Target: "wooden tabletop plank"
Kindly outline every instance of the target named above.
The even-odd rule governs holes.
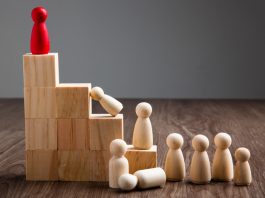
[[[22,99],[0,99],[0,197],[77,197],[177,197],[258,197],[265,197],[265,143],[265,101],[259,100],[121,100],[124,106],[125,141],[129,144],[132,140],[132,131],[136,120],[135,107],[139,102],[144,101],[151,103],[153,107],[153,112],[150,118],[153,124],[154,138],[154,144],[158,144],[158,165],[163,166],[167,150],[167,146],[165,142],[167,135],[172,132],[178,132],[182,134],[184,138],[183,152],[188,175],[189,166],[193,152],[191,145],[191,140],[193,136],[200,133],[205,135],[209,138],[210,144],[208,152],[211,161],[212,161],[215,148],[213,142],[214,135],[222,131],[228,132],[232,137],[232,144],[230,148],[233,156],[236,148],[243,146],[249,148],[251,153],[250,164],[253,176],[253,183],[248,187],[240,187],[234,186],[232,182],[226,183],[220,183],[212,182],[207,185],[194,185],[186,181],[177,183],[173,182],[168,182],[164,188],[151,189],[142,191],[138,190],[126,193],[118,190],[113,190],[108,188],[108,183],[84,182],[29,182],[25,181],[24,152],[24,111]],[[94,101],[93,108],[94,113],[104,113],[104,110]]]

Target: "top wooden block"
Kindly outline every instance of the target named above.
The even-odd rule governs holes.
[[[58,53],[52,53],[40,55],[35,55],[28,53],[30,54],[27,54],[23,55],[23,65],[24,83],[24,87],[51,87],[55,88],[59,83],[59,72],[58,57]]]

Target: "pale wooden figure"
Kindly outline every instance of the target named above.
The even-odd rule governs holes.
[[[102,88],[98,87],[93,87],[90,93],[90,94],[93,100],[99,101],[99,102],[104,109],[110,114],[113,116],[115,116],[123,109],[123,105],[119,101],[114,98],[110,96],[105,94]]]
[[[176,133],[172,133],[167,137],[166,142],[169,148],[166,158],[165,165],[165,170],[167,178],[167,180],[172,181],[181,181],[184,179],[185,175],[185,164],[183,154],[181,148],[183,144],[183,138],[180,134]]]
[[[192,145],[195,151],[192,158],[190,169],[190,179],[192,183],[199,184],[205,184],[210,182],[211,178],[211,171],[209,158],[207,153],[206,150],[207,149],[209,145],[209,141],[207,137],[203,135],[197,135],[193,138],[192,143]]]
[[[119,177],[124,174],[127,173],[129,173],[129,165],[128,161],[124,156],[125,152],[126,154],[127,147],[126,142],[120,139],[116,139],[112,141],[110,145],[110,153],[114,156],[110,159],[109,164],[109,187],[114,188],[119,188],[118,181]]]
[[[158,167],[156,168],[146,169],[137,171],[133,174],[138,178],[138,187],[142,189],[157,187],[162,187],[165,185],[166,181],[166,175],[163,169]]]
[[[121,189],[127,191],[134,189],[136,187],[138,180],[138,178],[134,175],[126,173],[126,174],[121,175],[118,180],[118,184]]]
[[[212,176],[213,180],[222,181],[231,181],[233,178],[234,173],[233,168],[233,162],[231,154],[229,148],[231,144],[232,141],[230,135],[226,133],[219,133],[215,136],[214,141],[216,146],[216,150],[214,156],[212,167]]]
[[[133,146],[138,149],[149,149],[152,147],[153,143],[153,134],[151,122],[149,118],[152,112],[152,108],[150,104],[145,102],[141,102],[143,103],[139,103],[136,107],[136,113],[138,117],[134,127],[133,136]]]
[[[250,157],[250,153],[248,149],[243,147],[236,149],[235,155],[236,161],[237,161],[235,166],[234,183],[237,185],[250,185],[252,181],[252,176],[250,166],[248,161]]]

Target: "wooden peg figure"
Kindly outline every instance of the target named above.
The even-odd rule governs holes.
[[[194,152],[191,163],[190,172],[190,178],[192,183],[199,184],[205,184],[210,182],[211,178],[211,171],[209,158],[207,153],[206,150],[207,149],[209,145],[209,141],[207,137],[203,135],[197,135],[193,138],[192,143],[192,145],[195,151]]]
[[[46,10],[42,7],[37,7],[32,10],[31,15],[34,22],[31,35],[30,48],[32,54],[48,54],[50,50],[50,43],[48,31],[45,22],[48,16],[48,14]]]
[[[93,87],[90,93],[90,94],[93,100],[99,101],[99,102],[104,109],[110,114],[113,116],[116,116],[123,108],[123,106],[119,101],[112,97],[108,95],[104,94],[104,92],[102,88],[98,87]]]
[[[124,157],[124,153],[125,155],[127,149],[127,145],[126,142],[120,139],[116,139],[112,141],[110,145],[110,153],[113,155],[109,162],[109,187],[114,188],[119,188],[118,181],[120,176],[124,174],[129,173],[129,167],[128,160]]]
[[[172,133],[167,137],[166,142],[169,148],[166,158],[165,165],[165,171],[167,179],[167,180],[172,181],[182,181],[185,177],[185,164],[183,154],[181,148],[183,144],[183,138],[180,134],[176,133]]]
[[[236,161],[237,161],[235,166],[234,183],[237,185],[250,185],[252,181],[252,176],[250,166],[248,161],[250,157],[250,153],[248,149],[243,147],[236,149],[235,155]]]
[[[233,166],[233,162],[231,154],[229,148],[230,146],[232,141],[230,135],[226,133],[219,133],[214,137],[214,142],[216,146],[216,153],[215,151],[212,167],[212,176],[213,180],[222,181],[227,181],[227,182],[232,180],[234,175]]]
[[[136,113],[138,117],[134,127],[133,136],[133,146],[138,149],[144,149],[146,150],[151,148],[153,144],[153,134],[151,122],[149,118],[152,112],[152,108],[150,104],[145,102],[141,102],[143,103],[139,103],[136,107]]]

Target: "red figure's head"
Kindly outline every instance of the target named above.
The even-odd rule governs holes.
[[[46,21],[44,20],[46,20],[48,16],[48,12],[42,7],[37,7],[33,9],[31,13],[31,16],[34,22],[37,23],[41,23]]]

